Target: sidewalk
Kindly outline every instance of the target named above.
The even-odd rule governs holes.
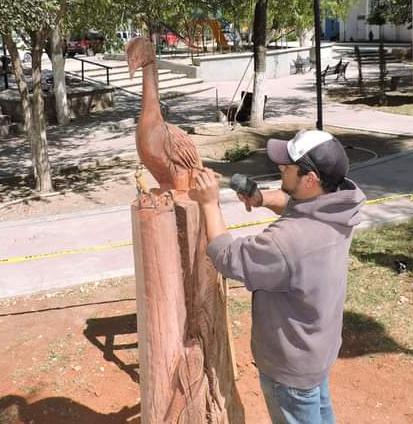
[[[140,109],[140,98],[119,91],[116,95],[116,105],[113,110],[108,110],[79,119],[66,127],[50,126],[48,132],[49,156],[54,169],[108,160],[115,157],[133,159],[136,154],[134,134],[136,117]],[[277,79],[266,79],[264,91],[268,97],[265,118],[270,123],[295,123],[315,125],[316,114],[315,77],[312,71],[306,74],[293,75]],[[356,105],[346,105],[324,101],[324,124],[344,128],[413,137],[412,116],[391,114]],[[169,108],[168,122],[181,125],[185,128],[204,123],[216,122],[216,92],[221,107],[230,105],[239,82],[235,81],[214,82],[215,89],[171,100],[165,102]],[[0,179],[29,173],[30,164],[30,146],[21,138],[17,137],[1,141],[0,146]],[[245,80],[240,86],[233,102],[239,102],[241,90],[252,90]],[[349,77],[353,78],[356,72],[355,65],[349,67]]]
[[[131,240],[130,207],[126,205],[122,207],[98,209],[94,211],[60,215],[50,217],[0,223],[0,239],[9,241],[0,245],[0,298],[32,293],[45,290],[57,289],[68,286],[113,277],[132,275],[134,270]],[[350,176],[359,184],[369,199],[380,199],[412,192],[411,171],[413,164],[413,151],[383,158],[363,164],[352,170]],[[260,208],[251,213],[247,213],[232,191],[227,189],[221,192],[221,201],[227,225],[266,221],[260,225],[246,226],[232,231],[234,236],[253,234],[262,230],[273,215],[270,211]],[[363,206],[363,221],[360,227],[364,228],[389,222],[396,222],[413,218],[413,202],[406,198],[397,198],[391,201]]]
[[[54,289],[84,282],[133,273],[129,204],[121,207],[97,209],[92,211],[53,216],[44,218],[0,223],[0,239],[8,241],[0,245],[0,298],[44,290]],[[107,161],[114,157],[134,159],[136,155],[134,134],[136,117],[141,103],[137,97],[116,93],[117,104],[115,109],[85,117],[66,127],[49,127],[48,134],[50,159],[54,168],[71,166],[99,161]],[[269,122],[306,123],[315,123],[316,105],[314,73],[304,74],[266,81],[265,92],[269,97],[266,109],[266,118]],[[379,199],[412,192],[413,150],[361,164],[351,170],[351,175],[366,193],[369,199]],[[337,104],[326,102],[324,108],[324,124],[413,137],[412,117],[385,113],[358,106]],[[213,90],[168,101],[169,110],[168,121],[186,126],[216,121],[216,94]],[[0,179],[28,173],[30,164],[30,150],[26,142],[19,137],[0,142]],[[413,203],[406,198],[399,198],[367,206],[363,209],[363,227],[407,219],[413,217]],[[222,201],[227,225],[266,220],[274,215],[262,208],[247,214],[232,192],[222,191]],[[239,81],[215,83],[221,106],[228,106]],[[234,235],[250,234],[262,230],[263,224],[234,230]],[[253,155],[255,170],[263,169],[263,155]],[[239,100],[241,90],[252,90],[244,82],[240,87],[235,101]],[[348,71],[351,78],[355,71],[354,67]]]

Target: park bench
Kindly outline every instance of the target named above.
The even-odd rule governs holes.
[[[327,65],[325,69],[321,71],[321,77],[323,85],[327,84],[326,83],[326,76],[331,75],[337,75],[336,80],[343,76],[344,80],[347,80],[345,73],[347,68],[349,64],[349,62],[343,62],[341,58],[340,60],[337,64],[332,66],[328,65]]]
[[[310,58],[303,58],[300,56],[298,56],[296,60],[294,62],[295,73],[297,74],[300,73],[305,73],[307,69],[309,72],[312,68],[312,64]]]
[[[409,73],[403,72],[405,73],[401,72],[397,74],[388,75],[388,73],[387,72],[386,79],[388,80],[389,84],[390,91],[398,91],[400,86],[403,82],[405,84],[403,85],[411,86],[413,82],[413,78],[411,74]]]

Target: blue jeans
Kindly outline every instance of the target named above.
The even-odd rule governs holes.
[[[308,389],[300,389],[289,387],[275,381],[262,373],[260,373],[260,383],[273,424],[334,424],[335,420],[328,385],[328,377],[318,386]]]

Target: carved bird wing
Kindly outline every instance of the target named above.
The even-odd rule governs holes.
[[[197,151],[191,139],[186,132],[175,126],[166,124],[168,133],[168,141],[166,147],[169,158],[174,164],[189,169],[200,166],[200,159]]]

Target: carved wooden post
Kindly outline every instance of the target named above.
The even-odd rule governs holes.
[[[178,200],[174,203],[166,194],[159,197],[143,195],[140,201],[132,204],[132,215],[137,292],[138,323],[142,424],[178,423],[185,424],[221,423],[244,424],[244,412],[235,384],[230,339],[228,333],[225,287],[205,253],[207,244],[202,216],[196,203],[189,200]]]

